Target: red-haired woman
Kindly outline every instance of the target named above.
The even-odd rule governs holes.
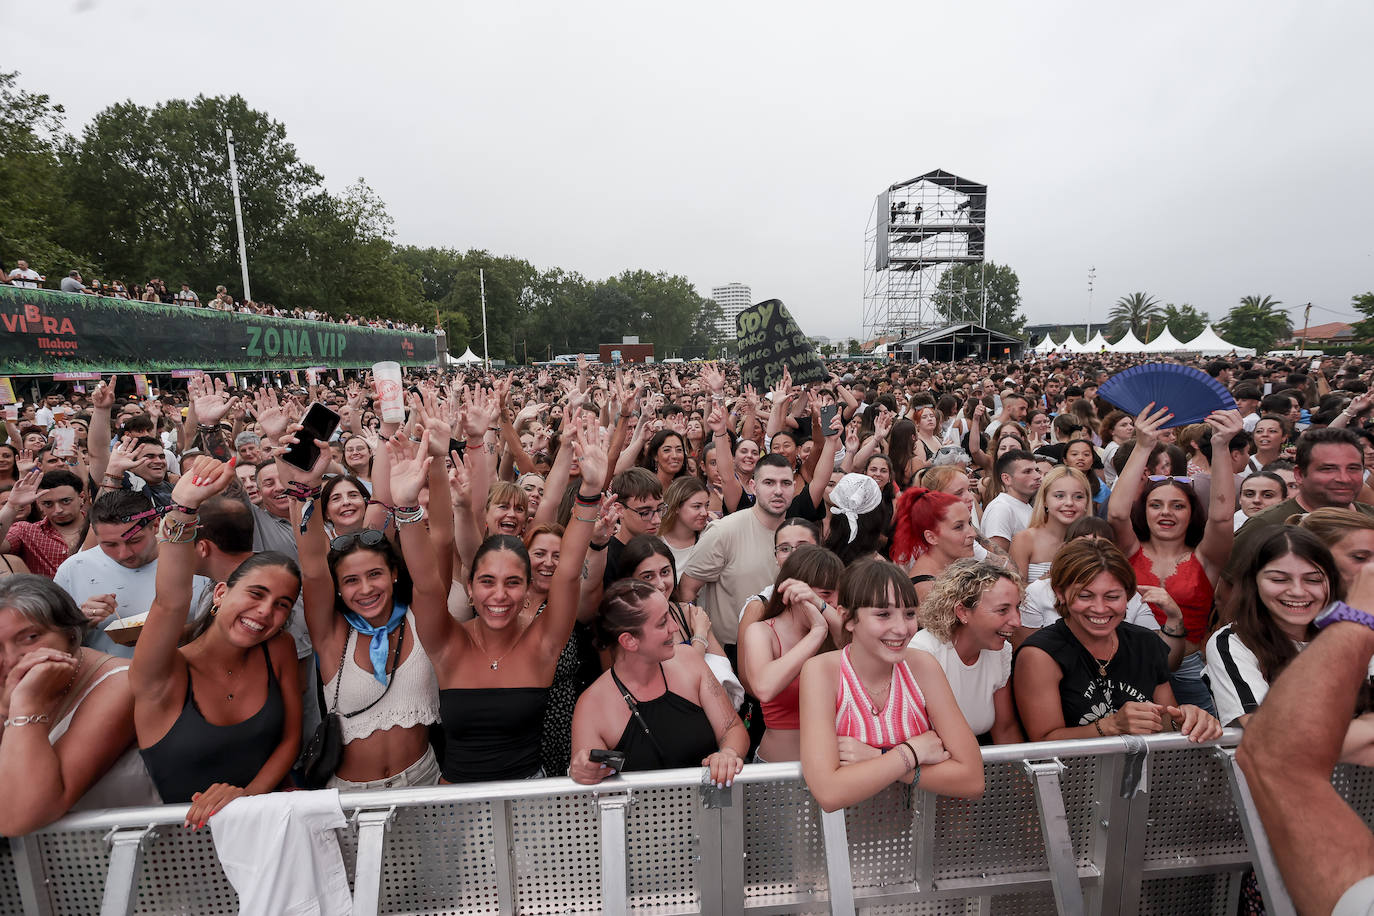
[[[977,533],[972,524],[967,506],[955,496],[938,491],[915,487],[903,491],[897,502],[891,552],[892,559],[906,570],[916,590],[918,600],[923,600],[932,587],[936,576],[957,559],[973,556],[973,547]]]

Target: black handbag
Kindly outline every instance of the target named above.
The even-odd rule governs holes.
[[[336,676],[332,709],[328,711],[308,742],[301,759],[302,781],[307,789],[323,789],[335,773],[341,761],[344,743],[342,733],[342,718],[351,718],[370,709],[383,699],[389,690],[400,662],[405,624],[404,619],[398,628],[398,635],[391,674],[388,678],[384,689],[377,699],[360,709],[340,715],[337,710],[343,667],[347,657],[351,639],[356,632],[351,629],[344,646]]]

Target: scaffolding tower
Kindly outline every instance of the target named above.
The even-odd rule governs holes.
[[[866,337],[891,336],[901,337],[956,321],[980,321],[982,317],[973,306],[973,291],[966,287],[951,291],[958,306],[953,314],[936,307],[935,296],[941,278],[953,264],[984,264],[986,221],[987,187],[938,169],[885,189],[876,199],[866,233],[865,258],[864,329]]]

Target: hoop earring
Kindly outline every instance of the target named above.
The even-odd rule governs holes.
[[[210,612],[210,616],[214,617],[218,614],[220,607],[218,603],[213,603]]]

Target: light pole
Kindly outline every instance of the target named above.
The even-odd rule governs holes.
[[[237,230],[239,253],[242,275],[244,301],[252,300],[249,278],[245,239],[242,215],[235,155],[235,144],[231,130],[225,130],[228,152],[231,185]]]
[[[1087,314],[1088,322],[1085,326],[1085,342],[1091,338],[1091,312],[1093,301],[1093,296],[1095,277],[1095,266],[1090,266],[1088,273],[1088,299]]]

